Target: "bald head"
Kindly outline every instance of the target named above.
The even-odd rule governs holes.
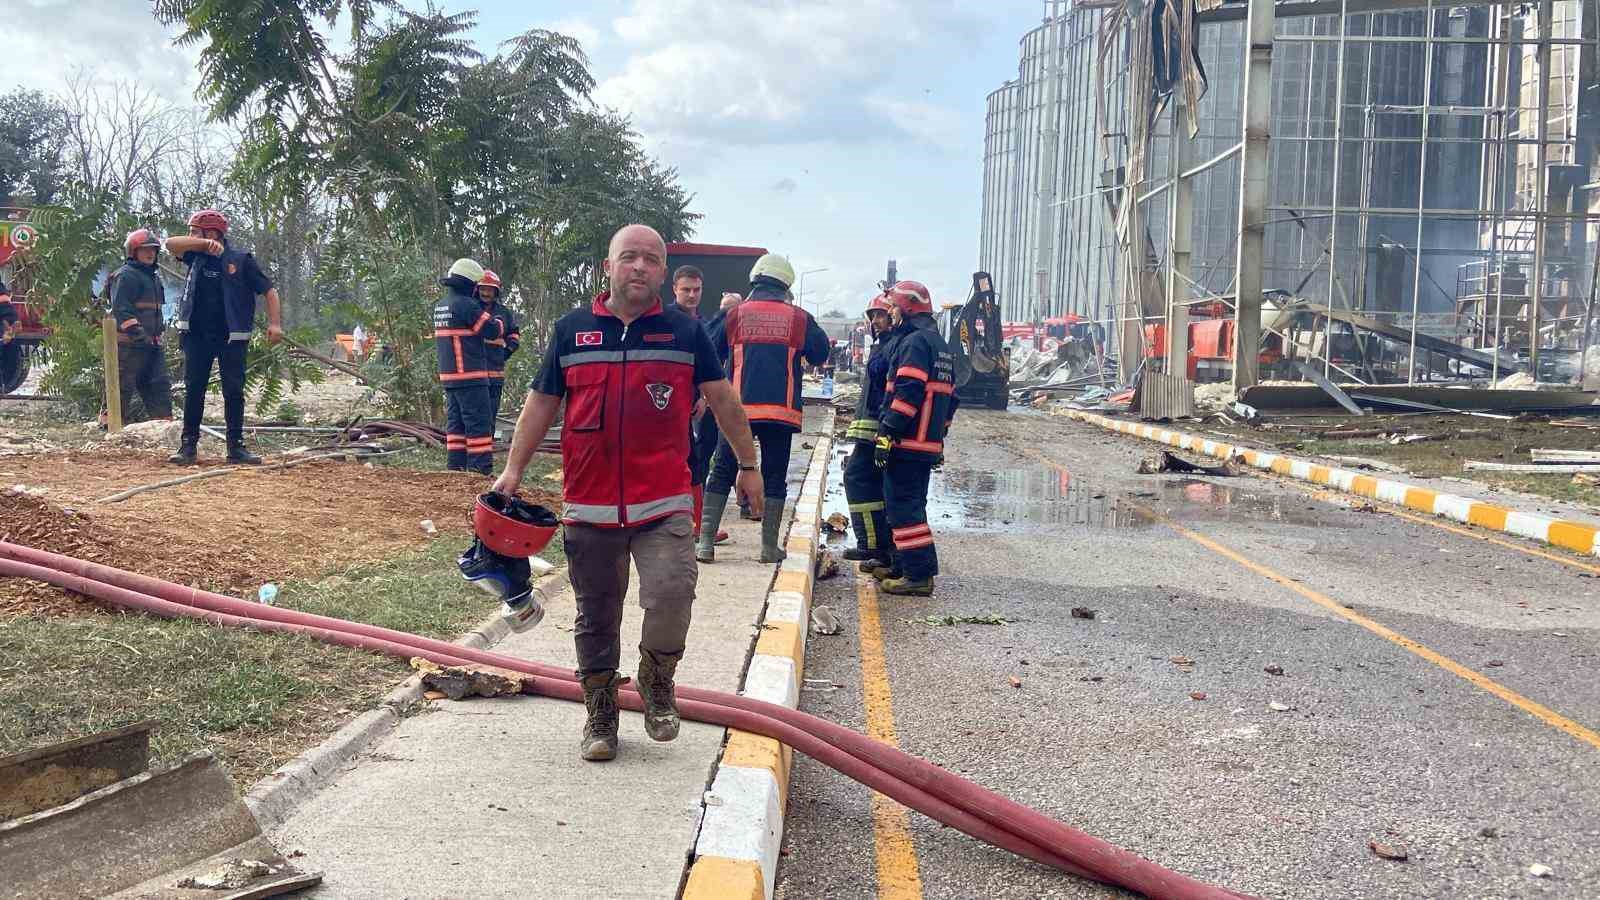
[[[612,237],[604,267],[609,279],[612,300],[628,308],[636,314],[641,314],[654,303],[666,276],[666,252],[664,240],[654,229],[642,224],[633,224],[621,228]]]

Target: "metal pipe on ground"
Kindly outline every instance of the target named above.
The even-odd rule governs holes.
[[[1198,882],[1056,821],[935,766],[831,722],[785,707],[718,692],[680,687],[679,702],[688,717],[741,729],[780,740],[878,791],[972,835],[1041,862],[1154,897],[1189,898],[1238,898],[1246,896]],[[580,701],[581,688],[569,670],[358,623],[257,604],[7,542],[0,542],[0,574],[41,580],[109,602],[162,615],[197,618],[219,624],[303,633],[325,641],[408,658],[420,655],[446,665],[487,664],[537,677],[539,692]],[[639,700],[631,688],[622,695],[625,707],[637,710]]]

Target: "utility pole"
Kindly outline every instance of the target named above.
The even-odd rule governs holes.
[[[1066,0],[1048,0],[1045,24],[1048,31],[1046,41],[1047,53],[1044,70],[1046,85],[1044,106],[1041,111],[1041,133],[1040,172],[1038,192],[1037,238],[1033,327],[1036,343],[1042,333],[1042,320],[1049,315],[1056,190],[1056,161],[1060,141],[1059,132],[1060,52],[1061,8]]]
[[[1236,392],[1259,383],[1259,366],[1264,259],[1264,226],[1268,196],[1268,158],[1271,115],[1271,65],[1275,25],[1274,0],[1249,0],[1246,23],[1247,41],[1243,93],[1243,129],[1240,153],[1240,193],[1236,268],[1236,312],[1233,355],[1233,386]]]

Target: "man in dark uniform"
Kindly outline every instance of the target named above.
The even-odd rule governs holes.
[[[917,282],[900,281],[889,292],[895,324],[893,351],[890,355],[884,403],[879,416],[879,434],[875,446],[875,460],[883,472],[887,519],[893,546],[890,564],[873,566],[870,571],[888,594],[931,596],[938,565],[933,536],[926,516],[926,502],[932,468],[943,461],[944,438],[956,409],[953,356],[938,329],[928,288]]]
[[[20,362],[20,349],[14,342],[16,328],[19,318],[11,301],[11,295],[3,280],[0,278],[0,390],[10,381],[16,367]]]
[[[486,341],[503,337],[504,323],[492,315],[474,295],[485,271],[477,261],[465,257],[455,261],[440,282],[446,292],[433,308],[434,333],[440,381],[446,394],[447,420],[447,469],[492,474],[494,413],[489,390],[489,359]]]
[[[135,421],[127,415],[136,390],[141,399],[147,419],[172,419],[171,386],[161,341],[165,325],[163,311],[165,291],[156,266],[161,243],[151,230],[142,228],[129,233],[125,240],[126,263],[111,275],[111,313],[117,328],[117,345],[121,406],[125,421]]]
[[[889,358],[893,351],[893,341],[890,337],[892,304],[885,293],[871,299],[864,315],[873,343],[863,374],[862,389],[855,416],[847,429],[846,438],[855,445],[845,466],[843,479],[856,545],[843,551],[845,559],[862,560],[860,568],[865,572],[878,565],[888,565],[890,561],[890,546],[883,489],[883,474],[874,459],[879,426],[878,419],[886,392]]]
[[[693,511],[694,535],[698,540],[704,500],[704,487],[709,471],[711,457],[717,446],[719,433],[714,416],[709,414],[705,402],[697,401],[691,417],[690,447],[688,460],[695,503]],[[703,271],[692,265],[681,265],[672,273],[672,286],[675,304],[679,310],[697,320],[701,320],[700,307],[704,284]],[[728,532],[719,530],[715,543],[720,544],[728,540]]]
[[[213,209],[202,209],[189,217],[189,235],[168,238],[167,251],[189,266],[189,275],[173,327],[180,332],[185,361],[185,393],[182,439],[179,451],[168,461],[185,465],[195,463],[207,387],[214,361],[219,373],[223,397],[229,463],[260,464],[262,459],[246,449],[243,434],[245,398],[244,381],[247,348],[253,332],[257,295],[266,298],[268,320],[267,339],[271,343],[282,341],[280,299],[271,281],[262,271],[251,252],[231,246],[227,238],[229,223],[225,215]]]
[[[520,329],[511,310],[501,302],[501,282],[494,270],[484,269],[484,274],[477,286],[477,294],[485,309],[502,324],[502,336],[485,340],[487,351],[488,378],[491,412],[491,435],[494,429],[494,417],[498,417],[500,411],[506,368],[510,356],[516,352],[520,345]]]

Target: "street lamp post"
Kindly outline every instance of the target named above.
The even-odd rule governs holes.
[[[797,278],[795,294],[797,303],[804,308],[803,297],[804,296],[803,285],[804,279],[807,274],[819,273],[829,271],[829,267],[822,267],[801,272]]]

